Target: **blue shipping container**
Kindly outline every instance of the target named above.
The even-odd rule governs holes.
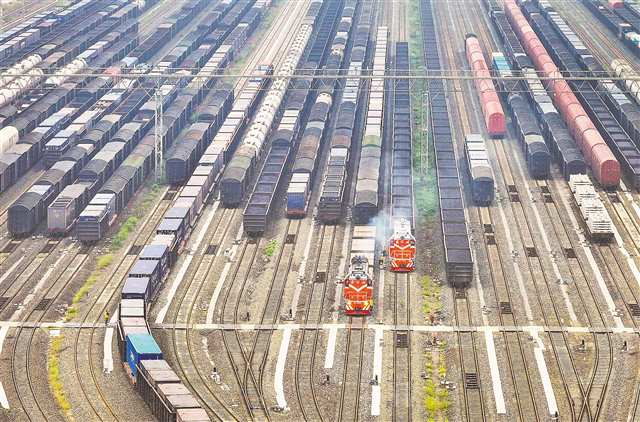
[[[301,183],[292,183],[289,187],[287,193],[287,216],[303,216],[306,212],[306,200],[307,192],[306,185]]]
[[[152,335],[148,334],[129,334],[126,338],[126,348],[127,362],[130,368],[133,377],[137,377],[137,364],[142,360],[159,360],[163,358],[162,352]]]

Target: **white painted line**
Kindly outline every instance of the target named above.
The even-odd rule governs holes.
[[[304,278],[309,254],[310,252],[311,243],[313,236],[313,230],[309,235],[306,243],[303,255],[297,274],[298,282],[302,282]],[[321,251],[317,252],[320,253]]]
[[[529,198],[532,203],[531,207],[534,213],[538,230],[542,237],[547,253],[550,258],[552,267],[556,280],[562,280],[562,275],[557,264],[553,258],[553,251],[543,223],[537,207],[537,203],[532,195],[530,186],[524,173],[522,165],[520,161],[519,154],[515,154],[516,166],[528,192]],[[567,285],[562,282],[559,286],[568,312],[573,324],[578,323],[578,319],[576,315],[567,290]]]
[[[0,283],[4,282],[4,281],[17,267],[22,261],[24,258],[24,256],[21,256],[13,265],[0,276]]]
[[[166,302],[159,312],[155,320],[156,323],[162,323],[164,320],[175,295],[186,274],[193,259],[195,251],[197,251],[211,222],[220,202],[215,201],[213,205],[209,210],[206,220],[203,227],[199,228],[199,234],[197,238],[193,249],[190,250],[178,271],[168,293]],[[194,231],[197,227],[197,224],[194,228]]]
[[[167,298],[166,302],[158,314],[155,320],[155,323],[162,323],[166,315],[179,286],[187,271],[189,266],[193,259],[193,256],[190,252],[186,257],[177,273],[175,278],[170,288]]]
[[[333,366],[336,346],[337,334],[337,327],[331,327],[329,330],[326,353],[325,358],[324,369],[331,369]]]
[[[622,319],[618,316],[615,304],[597,264],[594,258],[590,248],[586,246],[588,242],[582,233],[580,232],[578,223],[569,204],[568,203],[565,195],[567,195],[567,186],[565,185],[560,197],[564,207],[578,236],[580,244],[587,258],[589,264],[596,279],[600,291],[606,302],[615,324],[619,328],[623,328],[624,326]],[[556,185],[557,190],[558,188],[557,183],[551,182]]]
[[[1,382],[0,383],[0,404],[4,409],[8,409],[10,408],[7,396],[5,391]],[[0,330],[0,355],[2,352],[3,344],[7,334],[8,334],[9,327],[5,326],[3,326]]]
[[[532,311],[530,305],[527,292],[519,265],[517,259],[513,259],[513,264],[518,285],[519,290],[523,301],[525,313],[527,320],[532,321],[533,319]],[[505,235],[508,245],[509,250],[515,251],[515,247],[512,241],[512,236],[503,206],[501,205],[497,207],[502,221],[502,226],[505,230]]]
[[[51,274],[65,256],[65,254],[61,254],[59,258],[54,263],[42,276],[38,282],[26,297],[21,306],[12,314],[11,318],[12,322],[19,322],[15,321],[27,307],[28,304],[32,301],[36,294],[42,287],[46,283],[50,281],[49,278]],[[4,409],[9,409],[9,405],[7,397],[1,382],[0,385],[0,404]],[[6,338],[10,326],[3,326],[0,330],[0,355],[2,352],[3,344]],[[25,257],[21,257],[18,261],[9,271],[13,271],[13,268]],[[7,275],[6,273],[3,277]]]
[[[379,277],[378,284],[376,287],[378,291],[377,306],[373,305],[376,307],[376,314],[378,321],[382,322],[384,319],[384,286],[385,276],[386,270],[379,270]],[[396,279],[400,279],[399,275]],[[407,279],[410,277],[408,275]]]
[[[117,317],[118,311],[114,312],[109,321],[109,327],[107,327],[105,334],[103,346],[103,372],[108,374],[113,371],[112,344],[114,330],[113,325],[117,322]]]
[[[274,382],[274,386],[276,394],[276,399],[279,409],[286,410],[288,409],[284,391],[284,374],[287,355],[291,337],[291,329],[288,328],[283,331],[283,337],[280,346],[276,365]]]
[[[237,244],[231,247],[229,258],[231,260],[226,263],[221,273],[216,286],[213,293],[207,310],[206,323],[211,324],[213,320],[214,316],[215,306],[227,276],[231,268],[235,254],[237,250]]]
[[[378,383],[373,385],[372,386],[371,409],[371,416],[380,416],[381,393],[382,371],[383,331],[381,327],[375,327],[373,367],[373,379],[378,379]],[[411,385],[411,380],[409,380],[409,385]]]
[[[500,375],[496,354],[493,334],[488,331],[485,331],[485,340],[489,361],[490,371],[492,380],[493,390],[496,407],[496,413],[501,414],[506,414],[506,408]]]
[[[556,399],[550,379],[550,376],[545,361],[543,352],[545,348],[537,330],[531,330],[530,333],[538,345],[534,347],[534,354],[541,379],[550,415],[554,415],[558,410]]]
[[[3,386],[2,382],[0,382],[0,404],[4,409],[8,409],[10,408],[8,400]]]
[[[342,270],[342,275],[347,274],[349,269],[349,242],[351,238],[352,234],[352,224],[350,220],[346,226],[344,234],[341,254],[342,254],[338,268]],[[336,284],[333,309],[334,309],[332,318],[334,322],[338,320],[339,314],[338,310],[340,306],[342,297],[342,284]]]
[[[198,230],[199,231],[193,250],[195,252],[197,252],[203,240],[205,235],[208,231],[208,228],[212,221],[213,217],[219,206],[220,201],[216,200],[212,205],[210,209],[203,227]],[[197,228],[197,224],[194,228]]]

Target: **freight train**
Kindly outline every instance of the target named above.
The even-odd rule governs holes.
[[[118,318],[118,346],[126,369],[136,384],[136,388],[157,418],[163,421],[209,421],[207,414],[198,401],[181,382],[169,365],[163,358],[162,351],[152,336],[146,321],[147,311],[161,285],[162,281],[170,271],[181,248],[181,239],[188,237],[202,211],[202,207],[198,208],[184,208],[184,198],[178,197],[156,229],[156,236],[142,251],[127,275],[121,294]],[[216,176],[222,171],[221,167],[214,168],[211,164],[224,162],[225,148],[217,148],[217,158],[212,156],[210,149],[217,146],[212,144],[207,148],[194,172],[192,177],[205,182],[199,189],[204,201],[214,188]],[[233,119],[228,111],[219,111],[217,116],[209,116],[213,122],[221,123],[223,115],[229,114],[228,120]],[[242,91],[236,100],[238,106],[249,107],[246,96]],[[257,78],[252,86],[250,82],[248,86],[252,91],[256,84],[261,84],[263,78]],[[307,23],[307,28],[302,28],[301,33],[306,34],[311,28]],[[300,49],[304,46],[294,45],[289,49]],[[231,139],[227,139],[227,147]]]
[[[355,316],[353,315],[368,316],[373,312],[373,297],[375,288],[373,278],[373,267],[375,260],[375,253],[377,237],[377,228],[373,225],[357,225],[353,227],[351,247],[349,258],[349,267],[347,275],[343,278],[343,298],[345,302],[344,310],[346,315]]]
[[[491,138],[500,138],[504,136],[506,132],[506,122],[504,112],[494,85],[479,41],[475,34],[467,34],[465,37],[465,49],[468,62],[475,78],[474,83],[478,92],[487,132]]]
[[[369,88],[369,99],[363,138],[361,144],[353,210],[354,221],[358,224],[367,224],[377,213],[379,209],[380,195],[383,130],[383,122],[385,97],[385,79],[375,77],[385,75],[387,56],[388,28],[382,25],[377,31],[371,84]]]
[[[416,240],[412,233],[410,221],[404,218],[400,218],[393,221],[393,233],[389,240],[388,252],[389,264],[390,270],[396,272],[410,272],[415,270],[416,248]]]
[[[224,170],[221,180],[220,191],[222,204],[227,207],[236,207],[241,203],[251,184],[266,150],[265,146],[268,135],[276,118],[280,114],[282,102],[290,82],[289,78],[297,67],[311,34],[312,25],[305,24],[301,27],[292,43],[292,48],[288,50],[282,66],[276,72],[276,77],[260,106],[258,113],[253,120],[231,160]],[[317,3],[315,7],[320,7]]]
[[[341,97],[336,103],[337,110],[334,129],[329,133],[330,139],[330,151],[326,166],[317,211],[318,219],[325,223],[334,223],[341,220],[347,185],[347,177],[351,159],[354,155],[352,149],[352,140],[358,132],[363,109],[366,102],[366,96],[360,92],[361,82],[359,76],[364,73],[368,62],[371,29],[373,20],[373,2],[364,2],[361,7],[360,16],[355,31],[349,63],[342,66],[347,69]]]
[[[612,188],[619,184],[621,173],[621,168],[620,164],[590,118],[566,80],[562,79],[557,79],[549,84],[549,89],[554,95],[554,102],[563,118],[572,131],[577,143],[585,154],[586,162],[589,163],[596,179],[603,187]],[[525,49],[534,63],[537,70],[541,71],[545,77],[557,77],[559,70],[536,33],[516,2],[512,0],[505,0],[505,12],[516,33],[523,44]],[[532,20],[542,23],[536,16],[532,16]],[[547,47],[551,46],[547,42]]]
[[[429,104],[432,117],[432,129],[434,144],[438,191],[440,211],[446,274],[449,284],[456,288],[465,288],[471,284],[473,277],[473,260],[464,210],[465,206],[461,189],[461,178],[455,154],[451,124],[451,120],[446,99],[444,81],[433,79],[427,82],[429,93]],[[433,4],[431,0],[422,0],[420,10],[421,14],[424,61],[427,71],[438,72],[442,71],[442,65],[440,60],[437,31],[434,23]]]

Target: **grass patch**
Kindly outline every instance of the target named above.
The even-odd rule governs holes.
[[[441,297],[442,288],[439,284],[434,283],[430,276],[424,275],[421,279],[423,302],[423,311],[424,315],[428,316],[433,313],[436,313],[442,310],[442,306]]]
[[[100,270],[108,266],[112,263],[113,259],[114,258],[112,254],[107,254],[100,257],[97,262],[97,268]]]
[[[431,132],[428,90],[426,80],[412,80],[411,87],[412,119],[414,182],[414,193],[418,215],[429,219],[434,217],[438,210],[438,203],[433,141]],[[424,74],[425,70],[423,63],[422,38],[419,1],[411,0],[409,4],[409,26],[410,30],[409,45],[409,55],[412,74]]]
[[[139,218],[135,216],[130,216],[118,231],[114,237],[112,241],[112,249],[120,249],[128,237],[135,228],[139,221]]]
[[[273,239],[267,243],[267,244],[264,249],[264,255],[270,258],[271,257],[273,256],[279,245],[277,240]]]
[[[69,413],[71,406],[66,396],[60,376],[59,358],[63,337],[59,336],[57,337],[53,337],[50,342],[47,366],[48,368],[48,379],[50,388],[58,406],[62,409],[67,419],[72,419]]]

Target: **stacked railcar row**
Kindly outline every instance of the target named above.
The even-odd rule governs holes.
[[[259,163],[263,157],[265,140],[272,127],[274,121],[280,112],[282,100],[289,84],[289,79],[298,65],[311,34],[321,2],[314,2],[310,4],[309,13],[304,22],[300,27],[290,47],[287,51],[283,64],[277,72],[277,76],[274,81],[248,131],[223,173],[221,183],[221,200],[224,206],[235,207],[240,204],[252,181]]]
[[[351,153],[352,140],[357,129],[356,123],[361,112],[365,105],[365,95],[358,95],[361,84],[359,77],[365,68],[369,49],[369,40],[373,16],[372,2],[364,2],[361,8],[360,19],[355,33],[347,75],[341,97],[337,107],[335,127],[330,135],[331,139],[330,149],[317,211],[317,216],[322,222],[329,223],[337,222],[341,217],[345,196],[346,184]]]
[[[190,407],[199,410],[190,410],[191,417],[195,419],[194,413],[198,412],[197,417],[208,421],[205,411],[201,410],[197,401],[180,382],[166,361],[162,360],[162,353],[146,326],[139,321],[128,320],[119,315],[118,324],[119,342],[123,360],[127,360],[126,366],[136,381],[137,389],[156,416],[162,420],[180,420],[183,410],[177,406]],[[146,310],[163,277],[170,271],[172,258],[177,252],[180,242],[178,236],[186,236],[191,229],[194,220],[190,218],[190,213],[185,210],[179,197],[175,204],[167,213],[157,229],[157,235],[150,245],[146,246],[129,274],[122,291],[120,310],[129,315],[136,314],[146,316]],[[204,155],[201,164],[196,170],[192,179],[200,176],[195,175],[208,169],[213,178],[214,169],[209,164]],[[140,357],[140,350],[148,351],[151,359],[157,359],[152,362],[145,360],[145,356]],[[159,375],[168,375],[172,384],[168,386],[160,380]],[[133,305],[132,300],[136,300],[137,310],[131,311],[125,308]],[[203,189],[206,197],[212,186]],[[238,101],[247,105],[245,100],[239,97]],[[219,151],[219,160],[223,157],[223,152]],[[175,231],[180,227],[185,229],[180,232]],[[301,27],[302,32],[309,29]],[[172,394],[180,394],[179,398]]]
[[[319,93],[310,107],[308,119],[303,130],[292,168],[292,177],[287,190],[287,199],[286,214],[290,217],[302,217],[306,215],[309,199],[314,181],[319,170],[318,167],[321,156],[322,146],[326,137],[326,126],[328,122],[329,113],[334,100],[334,91],[336,80],[332,78],[321,79],[316,85]],[[335,75],[340,69],[345,47],[348,41],[351,27],[350,21],[355,9],[347,6],[344,11],[347,15],[349,26],[345,25],[345,15],[340,20],[341,29],[335,35],[335,42],[332,38],[325,41],[332,41],[332,45],[326,42],[321,51],[311,51],[309,59],[322,61],[321,54],[331,46],[331,55],[328,60],[327,66],[322,72],[328,76]],[[330,34],[339,21],[337,14],[331,23]]]
[[[473,278],[473,264],[464,209],[464,203],[461,190],[460,176],[457,163],[443,80],[428,80],[428,85],[430,104],[430,114],[432,118],[432,134],[434,143],[436,167],[438,182],[438,190],[445,257],[446,273],[449,284],[459,288],[469,286]],[[438,42],[434,20],[431,0],[422,0],[421,7],[422,33],[424,58],[427,71],[439,72],[442,68],[439,55]]]
[[[359,224],[367,224],[377,213],[379,209],[380,194],[382,149],[383,113],[385,97],[385,79],[375,77],[385,75],[387,56],[388,28],[382,25],[377,31],[371,83],[369,89],[369,96],[365,128],[360,150],[360,161],[358,167],[356,190],[353,211],[354,221]]]
[[[494,179],[486,147],[485,140],[481,134],[467,134],[465,137],[465,157],[471,181],[471,189],[472,199],[475,204],[482,206],[491,204],[494,198]]]
[[[391,213],[394,220],[405,219],[409,222],[409,231],[414,229],[413,200],[411,126],[411,109],[409,83],[409,79],[398,79],[393,81],[393,118],[391,186]],[[407,42],[396,42],[395,47],[395,64],[396,76],[409,76],[409,47]]]
[[[634,25],[630,24],[627,20],[621,17],[620,14],[601,4],[600,0],[583,0],[583,2],[602,23],[606,26],[632,51],[640,57],[640,27],[636,13],[635,17]],[[637,8],[637,6],[632,7]]]
[[[116,30],[131,19],[135,19],[137,13],[127,14],[124,21],[120,18],[116,20],[110,19],[120,10],[126,9],[138,12],[134,5],[128,5],[123,8],[104,18],[102,22],[89,28],[87,32],[70,42],[74,45],[66,47],[68,51],[59,51],[46,56],[37,55],[29,56],[33,59],[42,58],[44,59],[27,72],[27,76],[18,77],[0,89],[0,107],[8,106],[17,99],[21,97],[44,80],[43,88],[56,87],[65,82],[68,76],[78,72],[87,67],[87,63],[93,62],[100,53],[118,40],[114,39],[104,39],[107,34]],[[52,76],[47,78],[45,75],[52,72],[65,76]],[[137,30],[137,21],[134,26]]]
[[[86,164],[84,168],[88,174],[80,172],[80,161],[99,150],[94,144],[93,148],[86,148],[84,156],[68,158],[75,158],[76,162],[59,160],[53,167],[71,164],[67,176],[54,185],[54,189],[43,194],[36,200],[35,195],[29,195],[33,199],[25,204],[20,198],[9,208],[9,232],[15,236],[22,236],[32,232],[45,215],[47,207],[65,186],[73,182],[79,176],[81,182],[88,185],[89,196],[93,196],[107,179],[129,154],[149,128],[149,121],[142,120],[123,126],[122,138],[115,138],[104,144],[94,159]],[[141,81],[145,89],[134,90],[125,98],[116,102],[116,109],[112,112],[119,117],[115,130],[133,118],[136,112],[148,97],[150,91],[153,87],[152,82]],[[130,197],[139,185],[138,183],[147,172],[123,170],[127,175],[126,187]],[[73,133],[66,129],[69,133],[59,138],[73,144],[82,133]],[[145,169],[146,159],[137,167]],[[139,155],[147,156],[148,151],[138,151]],[[184,103],[176,101],[176,105]],[[188,110],[185,106],[184,114]],[[40,180],[36,185],[42,184]],[[177,80],[172,82],[177,85]],[[124,201],[118,201],[117,205]]]
[[[287,190],[287,208],[286,212],[288,216],[303,216],[306,212],[310,188],[309,174],[303,170],[307,168],[313,169],[313,164],[302,157],[308,149],[308,145],[322,129],[321,120],[328,110],[323,103],[321,96],[327,96],[330,101],[333,88],[329,78],[316,81],[313,87],[310,79],[295,79],[286,102],[283,116],[278,127],[273,136],[271,146],[253,192],[243,213],[243,227],[248,234],[260,234],[265,231],[270,214],[275,207],[274,200],[279,184],[284,181],[284,169],[293,158],[293,153],[301,135],[303,142],[306,138],[307,147],[300,146],[295,161],[294,167],[299,173],[293,176]],[[326,60],[325,74],[339,70],[343,53],[342,44],[336,44],[340,31],[336,35],[336,28],[345,29],[342,24],[346,19],[345,14],[352,15],[356,0],[348,0],[343,9],[343,2],[339,1],[328,3],[318,26],[317,34],[305,59],[303,67],[307,72],[318,73],[315,66],[322,67]],[[312,107],[313,97],[310,90],[319,87],[324,94],[320,94]],[[308,119],[310,123],[302,132]],[[349,16],[347,23],[352,24]]]
[[[73,28],[77,30],[77,35],[83,34],[104,16],[97,16],[119,2],[111,0],[83,2],[83,7],[71,14],[67,14],[64,10],[54,13],[47,19],[11,40],[5,41],[0,47],[0,65],[7,67],[16,63],[30,53],[37,52],[43,57],[57,48],[73,41]],[[27,37],[30,41],[26,42]]]
[[[502,40],[505,52],[512,68],[520,70],[525,78],[523,84],[503,82],[503,88],[515,86],[518,91],[522,86],[525,95],[534,110],[542,131],[543,136],[549,150],[559,164],[564,175],[567,180],[571,174],[584,173],[586,169],[586,165],[580,151],[576,146],[572,137],[565,124],[557,111],[534,69],[532,62],[526,54],[518,38],[506,17],[502,11],[494,11],[491,15],[492,20],[498,31]]]
[[[0,61],[19,53],[37,43],[42,37],[46,35],[58,26],[75,17],[79,17],[86,16],[89,11],[92,1],[90,0],[82,0],[73,3],[67,7],[47,12],[39,13],[1,33],[0,34]]]
[[[95,67],[102,67],[122,57],[119,53],[122,49],[117,49],[118,54],[113,58],[111,47],[121,47],[121,43],[134,48],[137,44],[137,34],[138,22],[132,19],[126,21],[109,19],[113,15],[102,17],[102,23],[92,26],[83,34],[78,36],[73,45],[48,55],[44,53],[31,55],[21,62],[28,67],[34,65],[26,72],[30,75],[10,80],[0,91],[0,113],[3,125],[11,124],[17,127],[22,134],[32,129],[42,116],[42,109],[31,109],[46,94],[47,90],[30,91],[28,87],[33,87],[46,77],[48,72],[55,71],[66,63],[76,62],[66,70],[71,71],[74,67],[83,66],[88,62]],[[90,78],[74,78],[70,82],[76,81],[74,85],[81,88]],[[69,90],[69,98],[73,97],[73,91]]]
[[[545,89],[540,79],[534,70],[529,69],[524,72],[525,80],[524,87],[530,103],[535,110],[535,113],[542,130],[542,134],[549,149],[558,163],[565,179],[569,180],[570,176],[574,174],[581,174],[586,173],[587,166],[580,150],[576,147],[571,133],[562,119],[551,98]]]
[[[618,185],[620,178],[620,165],[582,106],[566,81],[562,79],[556,79],[548,84],[548,89],[554,93],[555,103],[573,133],[576,140],[593,172],[596,179],[602,186],[613,187]],[[511,23],[536,67],[544,76],[555,78],[559,76],[558,68],[554,63],[536,34],[514,0],[505,0],[505,9]]]
[[[170,147],[180,132],[186,127],[188,118],[192,115],[214,81],[214,76],[218,75],[229,62],[234,50],[230,45],[222,45],[205,65],[202,70],[178,96],[165,113],[163,124],[163,144],[165,148]],[[203,120],[192,124],[186,131],[181,145],[190,144],[193,148],[189,154],[167,169],[173,172],[174,176],[193,168],[197,159],[200,158],[200,163],[206,162],[212,167],[220,169],[226,148],[214,139],[213,145],[207,146],[214,133],[213,129],[223,128],[216,124],[228,114],[232,98],[228,89],[222,88],[216,99],[212,98],[209,106],[218,106],[217,112],[209,107],[208,112],[204,113]],[[84,218],[84,212],[80,215],[76,231],[79,239],[85,242],[94,242],[101,239],[105,234],[106,230],[117,214],[124,208],[144,179],[142,176],[138,184],[126,168],[116,170],[98,193],[115,196],[115,207],[111,210],[97,199],[95,204],[90,202],[87,212],[92,218]],[[185,206],[187,205],[193,218],[199,213],[204,204],[204,199],[213,181],[210,177],[201,177],[192,177],[181,191],[179,197]],[[181,235],[186,229],[169,222],[169,227],[164,227],[163,232],[176,232],[176,237],[185,238]],[[94,215],[92,205],[100,206],[99,216]],[[147,135],[148,144],[153,144],[153,135]],[[133,179],[133,189],[128,188]],[[257,81],[258,86],[263,81]]]
[[[581,108],[576,111],[566,107],[567,115],[576,116],[575,126],[569,125],[574,131],[582,129],[577,118],[581,115],[588,119],[587,114],[615,154],[630,185],[635,188],[640,187],[640,152],[617,121],[595,89],[590,85],[570,80],[565,89],[575,88],[579,101],[577,105]],[[538,13],[539,9],[533,4],[529,4],[526,9],[531,20],[533,27],[537,30],[546,46],[563,71],[582,73],[583,69],[550,23],[543,16]],[[562,31],[573,33],[568,27],[563,27]],[[591,55],[590,60],[595,61]],[[558,16],[553,11],[552,15]],[[583,47],[582,51],[587,51]]]
[[[495,89],[491,75],[478,39],[474,34],[467,34],[465,40],[465,49],[468,62],[475,78],[474,83],[478,92],[487,132],[492,138],[500,138],[504,136],[506,131],[506,122],[503,109]]]

